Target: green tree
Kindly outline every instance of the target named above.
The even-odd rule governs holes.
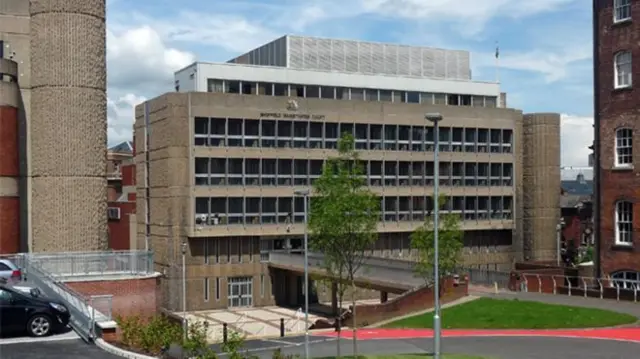
[[[463,232],[461,229],[459,214],[449,213],[441,211],[447,200],[445,196],[441,195],[437,202],[440,209],[439,218],[439,230],[438,234],[439,252],[439,267],[441,276],[455,271],[460,261],[460,257],[463,246]],[[411,236],[411,247],[417,251],[418,257],[415,267],[416,274],[423,278],[426,284],[431,283],[433,279],[434,258],[434,228],[433,215],[426,217],[425,223],[414,232]]]
[[[354,355],[357,356],[356,319],[355,306],[356,297],[355,278],[367,258],[367,251],[377,239],[377,224],[379,217],[379,198],[367,188],[364,166],[359,160],[353,136],[345,133],[338,142],[338,156],[326,160],[322,174],[314,185],[314,196],[311,202],[309,226],[311,237],[310,245],[312,249],[324,254],[324,263],[327,273],[337,284],[337,291],[339,312],[338,321],[342,314],[343,296],[348,285],[352,287],[353,323]],[[337,340],[337,356],[340,357],[340,340]]]

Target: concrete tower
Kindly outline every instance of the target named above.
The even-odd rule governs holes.
[[[18,71],[17,63],[8,59],[4,59],[0,55],[0,254],[18,253],[20,249],[20,215],[19,178],[20,173],[19,152],[19,115],[20,91],[17,83]]]
[[[560,201],[561,180],[560,175],[560,115],[556,113],[536,113],[534,114],[525,114],[523,124],[523,172],[522,176],[523,186],[526,190],[523,193],[523,220],[524,254],[525,260],[546,261],[556,260],[556,226],[560,217],[559,205]]]
[[[107,123],[106,118],[106,47],[105,0],[30,0],[31,32],[31,111],[29,120],[31,196],[31,238],[30,249],[36,252],[82,251],[107,249],[106,158]]]

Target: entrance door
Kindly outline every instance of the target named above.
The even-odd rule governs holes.
[[[252,306],[253,302],[252,298],[253,292],[253,277],[233,277],[228,279],[228,306],[233,308],[234,307],[248,307]]]

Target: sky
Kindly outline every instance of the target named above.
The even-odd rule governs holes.
[[[475,80],[494,81],[499,78],[502,91],[507,93],[508,107],[521,109],[525,112],[557,112],[562,114],[562,147],[561,160],[563,166],[586,166],[593,133],[591,5],[585,0],[307,0],[107,0],[108,132],[110,145],[131,139],[134,106],[148,99],[173,90],[173,72],[195,61],[223,62],[284,34],[307,35],[467,50],[471,52],[472,73]],[[500,70],[496,71],[495,50],[497,42],[500,49]]]

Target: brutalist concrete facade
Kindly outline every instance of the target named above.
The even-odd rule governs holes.
[[[559,206],[560,200],[560,115],[555,113],[541,113],[537,114],[525,114],[523,122],[523,195],[523,254],[525,260],[546,261],[557,259],[556,226],[559,220],[560,212]]]
[[[302,235],[305,226],[300,223],[282,224],[200,226],[195,221],[195,200],[200,197],[270,197],[291,196],[296,185],[197,186],[194,181],[195,159],[201,157],[322,159],[336,154],[331,150],[304,148],[230,147],[222,146],[203,147],[194,145],[194,117],[260,118],[261,113],[281,113],[287,111],[287,98],[214,93],[167,93],[136,107],[135,135],[137,182],[138,247],[142,247],[147,238],[160,270],[167,274],[163,285],[166,301],[165,308],[180,310],[180,279],[181,243],[187,242],[187,310],[200,310],[227,307],[227,278],[232,277],[253,277],[253,306],[272,305],[271,282],[267,263],[261,261],[261,242],[272,237]],[[298,114],[321,114],[326,122],[418,124],[424,125],[424,112],[441,112],[445,119],[442,126],[502,129],[513,130],[513,151],[509,153],[471,153],[457,152],[441,153],[441,161],[513,163],[514,179],[512,186],[478,187],[449,187],[442,190],[453,196],[513,196],[513,217],[508,219],[477,219],[463,222],[462,228],[467,231],[509,231],[512,235],[511,245],[475,248],[467,243],[463,255],[465,265],[477,266],[498,263],[509,264],[523,259],[524,206],[533,207],[524,200],[523,193],[548,189],[539,186],[528,188],[523,180],[525,159],[530,155],[534,164],[545,167],[554,163],[545,151],[559,151],[558,146],[547,150],[544,146],[524,146],[524,122],[537,122],[540,115],[525,115],[515,109],[334,100],[298,98]],[[420,221],[380,222],[381,240],[372,251],[374,256],[410,259],[411,253],[408,247],[409,239],[405,235],[421,225]],[[387,151],[361,150],[361,160],[428,161],[434,156],[429,152]],[[433,188],[429,186],[370,187],[380,195],[402,196],[431,195]],[[535,138],[549,136],[558,139],[559,133],[553,133],[553,126],[542,127],[544,133]],[[536,244],[534,258],[545,257],[546,246]],[[216,249],[207,247],[206,243],[212,239],[221,243]],[[534,174],[537,180],[554,174],[550,171]],[[144,184],[148,174],[148,198]],[[267,288],[265,295],[260,293],[263,286]],[[547,242],[555,240],[553,232]],[[529,125],[528,130],[541,130]],[[147,210],[149,214],[148,227],[146,221]],[[208,289],[210,298],[203,294]]]
[[[31,233],[30,250],[36,252],[46,252],[102,250],[107,248],[106,157],[107,124],[106,119],[106,45],[105,0],[30,0],[31,75],[31,112],[28,119],[30,196],[31,219]]]

